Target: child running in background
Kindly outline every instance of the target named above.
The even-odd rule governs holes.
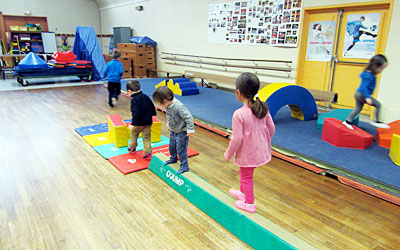
[[[170,141],[169,145],[170,159],[164,163],[164,165],[176,163],[179,155],[180,164],[180,168],[176,174],[178,175],[189,171],[187,152],[189,137],[193,137],[195,132],[193,118],[191,114],[185,106],[185,105],[178,100],[174,98],[174,94],[169,88],[165,86],[161,86],[156,89],[152,96],[154,101],[166,109],[167,126],[170,131]]]
[[[151,143],[151,136],[152,116],[156,116],[156,110],[154,105],[150,98],[141,91],[141,87],[139,82],[135,80],[132,80],[127,83],[127,89],[129,96],[131,96],[131,101],[132,123],[129,127],[131,130],[131,138],[129,147],[128,151],[132,153],[136,151],[137,143],[137,139],[141,131],[142,132],[142,136],[144,148],[144,154],[143,159],[151,159],[152,152]]]
[[[255,168],[263,165],[267,163],[271,160],[271,139],[275,131],[275,126],[266,104],[260,100],[257,94],[259,90],[260,84],[258,77],[254,74],[250,73],[243,73],[236,79],[236,96],[239,101],[243,103],[244,106],[234,112],[232,120],[232,137],[229,146],[224,155],[226,161],[228,162],[234,154],[235,155],[234,164],[239,166],[240,184],[240,190],[229,189],[229,193],[233,196],[238,199],[235,203],[236,207],[245,211],[252,213],[256,212],[256,207],[254,203],[253,176]]]
[[[112,60],[106,64],[105,71],[104,69],[103,76],[107,78],[108,83],[109,101],[109,105],[110,107],[114,107],[117,103],[118,98],[121,92],[121,85],[120,81],[121,77],[123,74],[123,68],[122,63],[118,61],[118,59],[121,55],[119,51],[114,51],[112,55]]]
[[[377,54],[371,58],[369,64],[361,74],[361,83],[354,95],[356,101],[356,105],[355,109],[351,112],[347,118],[343,123],[348,129],[353,129],[352,125],[351,125],[354,119],[361,111],[365,103],[375,107],[375,121],[370,121],[371,125],[381,128],[390,128],[387,124],[382,123],[379,118],[381,103],[377,100],[371,96],[376,86],[376,75],[382,72],[387,65],[387,60],[385,56],[381,54]]]

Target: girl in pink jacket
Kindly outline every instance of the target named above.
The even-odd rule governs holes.
[[[229,189],[231,195],[238,199],[235,204],[238,208],[254,214],[256,210],[254,203],[253,178],[253,174],[256,167],[261,166],[267,163],[271,160],[271,139],[275,131],[275,126],[266,104],[260,100],[257,94],[259,90],[260,84],[258,77],[254,74],[250,73],[243,73],[236,80],[236,98],[243,103],[244,106],[234,112],[232,120],[232,136],[228,148],[224,154],[225,159],[228,163],[235,153],[234,164],[240,167],[239,171],[240,179],[240,190]]]

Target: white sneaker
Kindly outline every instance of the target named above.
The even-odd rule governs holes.
[[[354,129],[351,124],[349,124],[345,121],[344,120],[342,124],[344,125],[349,129],[353,130]]]
[[[370,124],[376,127],[381,128],[387,129],[391,127],[390,126],[384,123],[377,121],[370,121]]]
[[[117,99],[116,98],[112,98],[112,103],[115,107],[117,104]]]

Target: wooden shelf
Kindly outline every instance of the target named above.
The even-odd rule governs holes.
[[[23,40],[19,39],[21,40],[16,41],[18,40],[12,40],[12,42],[44,42],[41,40]]]
[[[12,33],[23,33],[21,34],[28,33],[39,34],[43,31],[9,31]]]

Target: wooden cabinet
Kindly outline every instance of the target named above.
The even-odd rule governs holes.
[[[41,32],[37,31],[10,31],[9,34],[10,36],[8,40],[10,41],[9,46],[9,50],[18,51],[22,51],[26,53],[33,52],[38,53],[42,53],[44,52],[43,47],[43,43],[42,39]]]

